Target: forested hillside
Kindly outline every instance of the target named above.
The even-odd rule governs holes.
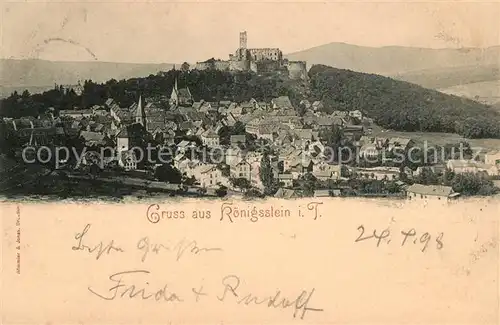
[[[500,138],[500,112],[477,102],[448,95],[412,84],[377,75],[361,73],[318,65],[311,67],[309,83],[290,80],[285,76],[276,74],[258,76],[252,73],[233,73],[218,71],[186,71],[172,70],[143,78],[136,78],[118,81],[113,79],[103,84],[96,83],[89,80],[85,82],[83,94],[78,97],[74,92],[58,87],[44,93],[31,95],[27,91],[21,94],[15,93],[0,102],[0,116],[18,117],[31,115],[36,116],[53,106],[55,110],[68,109],[81,109],[103,104],[107,98],[114,98],[123,108],[138,100],[139,94],[144,98],[155,98],[164,103],[170,95],[176,76],[180,87],[188,86],[196,101],[203,99],[208,101],[229,100],[239,102],[254,98],[260,101],[268,101],[275,97],[288,95],[297,106],[301,99],[324,100],[326,111],[359,109],[381,126],[385,128],[401,131],[418,131],[453,132],[472,138]]]
[[[368,74],[333,68],[321,65],[315,65],[309,71],[312,97],[323,100],[330,110],[358,109],[374,119],[377,124],[385,128],[402,131],[425,131],[458,133],[470,138],[500,138],[500,113],[490,107],[471,100],[444,94],[437,91],[424,88],[417,85],[373,74]]]
[[[179,88],[188,86],[195,100],[203,99],[207,101],[230,100],[239,102],[255,98],[261,100],[269,100],[277,96],[286,95],[290,96],[295,102],[300,93],[297,89],[302,84],[294,82],[283,76],[274,74],[265,76],[256,76],[255,74],[243,72],[235,74],[216,70],[208,71],[193,70],[189,72],[176,70],[171,70],[143,78],[135,78],[117,81],[113,79],[101,84],[88,80],[84,82],[84,90],[82,95],[78,96],[72,91],[68,92],[59,86],[43,93],[30,95],[27,91],[20,94],[16,92],[7,98],[0,101],[0,116],[18,117],[31,115],[35,116],[44,112],[48,107],[53,107],[57,110],[68,109],[81,109],[103,104],[107,98],[113,98],[123,107],[127,107],[138,100],[140,94],[144,98],[152,98],[166,101],[170,96],[176,76]]]

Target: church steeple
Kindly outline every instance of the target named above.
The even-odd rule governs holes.
[[[141,124],[141,125],[146,126],[146,116],[144,110],[142,106],[142,96],[140,95],[137,107],[136,112],[135,122]]]
[[[170,104],[176,106],[179,104],[179,97],[178,86],[177,77],[175,77],[175,81],[170,98]]]

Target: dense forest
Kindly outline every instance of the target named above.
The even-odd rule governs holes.
[[[309,70],[310,80],[311,96],[324,102],[326,108],[333,110],[359,109],[368,116],[374,119],[375,123],[385,128],[401,131],[418,131],[458,133],[468,138],[500,138],[500,112],[478,102],[454,96],[448,95],[413,84],[373,74],[368,74],[338,69],[320,65],[316,65]]]
[[[294,91],[296,83],[281,75],[271,74],[260,76],[248,72],[232,73],[215,70],[200,71],[196,70],[187,71],[172,70],[147,77],[116,81],[112,79],[101,85],[90,80],[85,81],[83,85],[84,90],[81,96],[77,96],[74,91],[68,91],[60,86],[55,86],[52,90],[39,94],[31,95],[26,91],[21,94],[15,93],[0,102],[0,116],[14,117],[29,116],[36,116],[45,112],[49,107],[53,107],[56,111],[66,109],[83,109],[102,104],[109,98],[116,100],[121,107],[127,107],[138,100],[139,94],[144,98],[153,98],[161,102],[166,102],[170,95],[176,78],[178,79],[178,87],[182,88],[187,86],[195,99],[210,101],[229,100],[240,102],[254,98],[268,101],[275,97],[287,95],[296,101],[300,100],[298,92]]]
[[[279,96],[287,95],[297,107],[301,99],[320,100],[324,102],[324,111],[360,109],[365,115],[374,119],[375,123],[385,128],[402,131],[454,132],[469,138],[500,138],[500,113],[489,107],[474,101],[448,95],[412,84],[376,75],[337,69],[321,65],[314,65],[309,72],[309,82],[289,80],[285,75],[277,74],[258,75],[248,72],[233,73],[214,70],[199,71],[195,70],[188,71],[172,70],[145,77],[118,81],[113,79],[101,84],[88,80],[83,85],[84,90],[81,96],[60,86],[40,94],[30,94],[26,91],[21,94],[15,93],[0,102],[0,116],[12,117],[37,116],[44,113],[49,107],[53,107],[56,111],[64,109],[81,109],[103,104],[107,98],[113,98],[123,107],[127,107],[137,100],[140,95],[147,98],[154,98],[163,103],[169,97],[176,77],[180,88],[188,86],[196,101],[202,99],[209,101],[228,100],[239,102],[253,98],[266,101]]]

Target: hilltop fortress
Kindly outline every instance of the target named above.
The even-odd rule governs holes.
[[[307,70],[305,61],[290,61],[287,59],[283,59],[282,51],[278,48],[259,48],[247,49],[247,32],[244,31],[240,33],[240,45],[234,54],[229,54],[229,60],[220,60],[212,59],[202,62],[197,62],[195,68],[199,70],[215,69],[219,70],[238,71],[252,71],[256,73],[275,72],[287,72],[291,79],[307,79]]]

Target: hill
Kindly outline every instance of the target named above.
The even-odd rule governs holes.
[[[378,75],[362,73],[319,65],[315,65],[309,71],[311,82],[311,96],[324,101],[327,107],[331,109],[358,109],[374,119],[375,123],[387,129],[402,131],[417,131],[457,133],[469,138],[500,138],[500,112],[492,107],[467,99],[445,94],[410,83],[396,80]]]
[[[478,82],[458,85],[446,88],[437,89],[444,93],[459,96],[476,100],[476,101],[488,104],[500,104],[500,78],[499,80]]]
[[[379,47],[367,47],[341,43],[330,43],[294,53],[287,54],[286,57],[292,60],[302,60],[307,61],[309,65],[320,64],[337,68],[369,73],[374,73],[389,76],[422,70],[428,70],[457,67],[475,66],[500,65],[500,46],[491,47],[485,49],[475,48],[453,49],[431,49],[393,46]]]
[[[396,79],[417,84],[427,88],[438,89],[442,89],[455,86],[482,82],[486,82],[500,80],[500,64],[487,64],[485,65],[462,66],[458,67],[448,67],[415,71],[397,74],[390,76]]]
[[[9,95],[11,90],[16,90],[27,89],[35,92],[48,87],[52,88],[56,84],[75,84],[80,80],[86,80],[90,79],[100,83],[112,78],[119,80],[140,76],[147,76],[151,74],[155,74],[159,71],[171,70],[173,64],[139,64],[123,63],[101,62],[73,62],[49,61],[34,59],[25,60],[5,59],[0,59],[0,85],[1,95]]]

